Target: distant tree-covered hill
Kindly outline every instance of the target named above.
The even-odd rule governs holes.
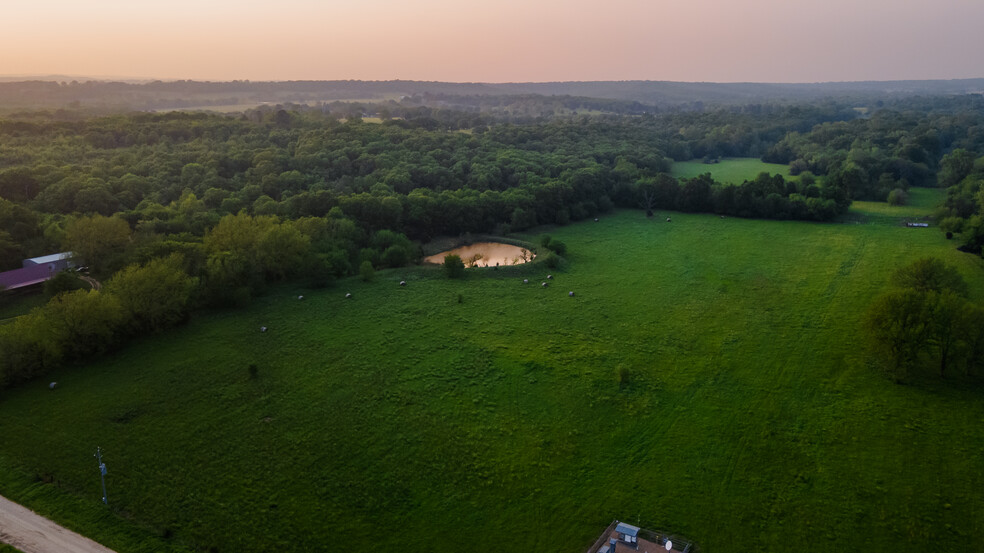
[[[790,84],[774,83],[694,83],[659,81],[617,81],[518,83],[453,83],[397,80],[385,81],[294,81],[272,82],[233,81],[225,82],[175,81],[130,82],[90,80],[62,80],[52,77],[9,82],[0,79],[0,108],[55,107],[74,105],[136,109],[170,109],[186,107],[227,106],[267,103],[306,103],[356,99],[366,101],[398,100],[421,95],[438,95],[460,97],[528,95],[582,97],[635,103],[661,108],[687,106],[699,108],[703,104],[746,104],[752,102],[794,102],[830,98],[867,100],[897,98],[918,95],[945,95],[984,92],[984,79],[904,81],[882,81]]]

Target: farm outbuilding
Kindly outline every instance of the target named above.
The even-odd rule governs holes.
[[[686,540],[662,531],[652,531],[614,520],[606,529],[587,553],[623,553],[634,550],[652,553],[693,553],[698,550],[693,544]]]
[[[21,288],[41,283],[48,280],[61,271],[73,267],[71,251],[22,260],[22,268],[0,273],[0,288],[9,290]]]
[[[61,253],[52,254],[23,260],[22,266],[25,268],[41,265],[46,265],[51,272],[56,272],[70,268],[74,266],[72,262],[73,252],[59,252]]]
[[[0,273],[0,285],[3,289],[12,290],[44,282],[54,275],[45,265],[37,265],[35,266],[22,268]]]
[[[618,534],[618,539],[624,543],[634,547],[638,547],[638,535],[641,528],[630,525],[623,522],[619,522],[614,530]]]

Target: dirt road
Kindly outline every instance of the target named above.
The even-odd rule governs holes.
[[[101,290],[101,283],[93,278],[86,276],[80,276],[79,278],[89,284],[93,290]]]
[[[91,540],[62,527],[47,519],[0,496],[0,541],[11,545],[25,553],[114,553],[113,551]]]

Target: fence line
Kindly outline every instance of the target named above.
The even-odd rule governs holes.
[[[641,528],[639,532],[640,537],[658,544],[659,545],[664,545],[668,539],[673,542],[673,551],[679,551],[687,553],[694,553],[700,550],[695,544],[677,536],[672,535],[668,533],[660,531],[655,531]]]
[[[596,553],[599,548],[606,542],[619,521],[613,520],[610,524],[604,531],[602,534],[587,551],[587,553]]]

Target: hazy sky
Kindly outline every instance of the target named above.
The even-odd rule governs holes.
[[[797,82],[984,77],[984,0],[293,0],[10,0],[3,3],[0,20],[0,76],[57,74],[224,80],[353,79],[399,79],[484,82],[590,80],[763,81]]]

